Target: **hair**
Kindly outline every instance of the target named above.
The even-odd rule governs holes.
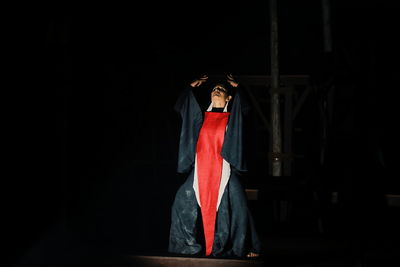
[[[227,94],[230,95],[232,95],[234,90],[232,89],[234,89],[229,82],[226,81],[226,79],[218,78],[211,78],[207,83],[209,84],[210,88],[211,91],[215,86],[219,85],[227,90]]]

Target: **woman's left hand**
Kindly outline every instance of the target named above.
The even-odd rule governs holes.
[[[232,87],[237,87],[238,85],[238,84],[234,79],[232,74],[228,74],[227,77],[227,82],[229,82]]]

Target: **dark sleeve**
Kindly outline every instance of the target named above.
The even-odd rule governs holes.
[[[247,165],[245,157],[244,133],[243,129],[244,125],[243,118],[244,120],[244,115],[248,112],[249,106],[246,102],[246,100],[242,99],[243,93],[242,88],[236,87],[235,95],[233,99],[228,126],[221,152],[222,157],[234,168],[239,172],[243,172],[247,171]]]
[[[250,110],[250,102],[247,94],[244,87],[240,85],[239,86],[235,88],[235,95],[239,96],[240,100],[241,111],[243,115],[247,115]]]
[[[190,91],[191,90],[190,86],[186,86],[179,95],[174,105],[174,109],[178,114],[182,115],[183,110],[184,112],[183,108],[186,102],[188,97],[189,97]]]
[[[188,86],[184,88],[184,89],[179,96],[174,106],[174,110],[179,113],[182,111],[182,107],[185,103],[188,97],[193,96],[196,103],[191,103],[198,105],[198,106],[202,112],[206,110],[210,104],[211,103],[211,99],[210,94],[206,89],[204,86],[195,87],[191,87],[189,84]]]
[[[202,122],[202,113],[198,103],[193,93],[192,87],[188,86],[182,92],[179,96],[174,106],[175,111],[181,116],[182,122],[179,145],[177,171],[180,173],[185,173],[189,171],[194,165],[195,154],[197,141]]]
[[[195,97],[202,112],[206,111],[209,106],[211,102],[211,97],[210,92],[206,86],[198,86],[200,87],[195,87],[192,89],[194,97]]]

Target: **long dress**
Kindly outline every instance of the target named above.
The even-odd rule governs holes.
[[[207,111],[203,113],[191,87],[187,87],[178,99],[175,105],[175,110],[180,113],[182,120],[177,171],[188,174],[186,181],[181,185],[176,194],[171,210],[171,224],[168,251],[172,253],[221,257],[244,257],[249,251],[260,253],[261,243],[258,237],[252,215],[248,207],[247,198],[240,179],[240,173],[247,170],[243,150],[243,116],[247,107],[241,103],[241,95],[240,90],[235,94],[230,112],[216,113],[212,112],[211,105]]]

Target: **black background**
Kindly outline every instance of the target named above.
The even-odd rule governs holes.
[[[6,143],[10,148],[6,153],[5,165],[11,169],[4,173],[6,240],[11,263],[31,261],[31,265],[68,252],[70,262],[78,261],[93,249],[134,253],[147,253],[151,251],[165,251],[168,241],[170,208],[175,193],[183,178],[176,174],[176,158],[180,120],[172,109],[179,91],[199,74],[270,75],[270,41],[268,1],[211,4],[201,1],[188,3],[149,2],[126,5],[93,4],[89,5],[25,6],[7,21],[7,28],[12,35],[4,40],[11,47],[3,52],[11,59],[6,65],[11,83],[2,90],[12,96],[4,98]],[[399,194],[394,173],[396,154],[397,91],[399,82],[397,28],[398,9],[390,2],[332,1],[332,53],[324,53],[321,1],[286,1],[279,1],[279,74],[308,74],[318,83],[335,76],[334,116],[329,143],[328,164],[319,175],[326,187],[343,188],[347,195],[346,214],[354,214],[347,224],[363,233],[368,230],[380,234],[386,225],[382,209],[383,194]],[[311,127],[315,118],[311,117],[315,107],[312,102],[305,106],[304,128]],[[249,182],[256,184],[262,179],[255,168]],[[315,132],[301,141],[315,147]],[[315,150],[311,149],[305,157],[314,158]]]

